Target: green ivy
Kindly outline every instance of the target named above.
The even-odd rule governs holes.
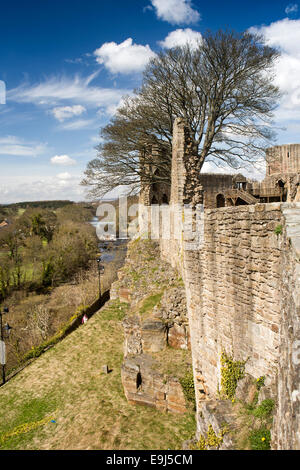
[[[237,385],[238,381],[244,377],[245,365],[246,361],[234,361],[233,357],[229,356],[224,352],[222,352],[221,357],[221,395],[227,398],[232,399],[234,398]]]
[[[219,448],[223,442],[223,438],[224,436],[228,431],[228,427],[226,426],[223,427],[220,432],[217,436],[216,434],[211,424],[210,424],[208,428],[206,437],[205,438],[202,434],[200,437],[197,443],[192,446],[191,445],[191,450],[206,450],[210,448],[214,448],[219,449]]]
[[[192,404],[194,409],[196,409],[195,389],[194,385],[194,381],[193,372],[189,370],[184,377],[180,379],[180,383],[183,389],[183,391],[185,398],[187,402]]]

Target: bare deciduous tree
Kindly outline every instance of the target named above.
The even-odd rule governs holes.
[[[47,337],[50,329],[51,321],[51,314],[49,310],[46,306],[42,305],[35,306],[29,313],[26,328],[23,329],[27,331],[28,336],[32,337],[32,344],[38,344],[42,340],[44,341]]]
[[[99,145],[97,158],[89,162],[82,184],[89,187],[91,195],[100,196],[120,185],[135,187],[142,181],[146,181],[149,177],[142,163],[152,163],[151,155],[146,148],[154,144],[163,149],[159,163],[160,169],[159,180],[170,181],[170,166],[173,122],[177,116],[185,118],[191,130],[193,153],[197,158],[199,173],[205,161],[212,161],[216,164],[226,164],[234,168],[241,168],[245,163],[260,159],[274,135],[271,128],[272,113],[280,95],[278,88],[273,83],[273,64],[278,55],[276,50],[264,44],[262,37],[248,33],[226,32],[220,31],[216,33],[207,32],[196,48],[189,45],[164,51],[151,61],[145,70],[142,87],[131,98],[127,97],[114,118],[101,132],[103,143]],[[154,180],[158,176],[150,175]]]

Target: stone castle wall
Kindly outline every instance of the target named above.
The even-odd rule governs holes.
[[[300,449],[300,340],[300,296],[299,289],[300,203],[272,203],[215,209],[206,209],[204,220],[204,243],[196,249],[188,249],[184,239],[160,241],[162,257],[181,269],[186,288],[197,405],[201,410],[201,401],[208,396],[215,397],[220,383],[220,356],[223,351],[233,356],[235,360],[246,360],[246,371],[254,378],[265,376],[266,382],[277,404],[277,409],[273,432],[273,448]],[[183,120],[178,118],[174,127],[171,205],[193,203],[190,174],[185,165],[189,150],[188,131]]]
[[[210,395],[216,396],[220,379],[220,358],[222,351],[232,355],[236,360],[247,360],[246,371],[254,377],[267,376],[270,381],[275,381],[278,356],[280,316],[280,294],[281,270],[280,249],[281,239],[275,235],[274,229],[283,222],[280,208],[276,205],[259,205],[224,209],[207,210],[205,214],[205,242],[200,250],[189,250],[184,252],[184,275],[187,292],[193,355],[196,381],[198,376],[204,377],[207,389]]]
[[[266,155],[267,164],[267,168],[266,175],[293,173],[300,173],[300,144],[290,144],[286,145],[276,146],[268,149]]]

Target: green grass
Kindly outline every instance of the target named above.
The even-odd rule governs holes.
[[[2,422],[0,426],[0,445],[4,446],[4,448],[16,448],[23,443],[32,439],[34,432],[30,428],[36,428],[43,425],[43,423],[39,423],[50,413],[55,414],[56,405],[55,401],[51,397],[35,398],[23,402],[18,396],[13,396],[13,402],[16,403],[20,402],[19,414],[18,414],[10,421]],[[21,427],[22,432],[18,433]],[[15,433],[17,435],[11,435]]]
[[[144,300],[139,310],[139,313],[143,315],[153,310],[154,307],[159,304],[163,294],[163,292],[162,292],[155,294],[148,297]]]
[[[251,431],[250,436],[251,451],[252,450],[270,450],[271,435],[269,430],[264,427],[260,428],[261,429]]]
[[[180,449],[184,440],[191,438],[195,431],[195,421],[193,412],[180,415],[165,413],[147,407],[130,405],[125,398],[121,381],[121,367],[123,360],[123,330],[121,322],[126,312],[127,306],[118,302],[111,301],[85,324],[41,356],[0,389],[0,423],[1,449],[135,449]],[[102,367],[106,363],[112,371],[107,375],[102,373]],[[16,436],[7,437],[7,433],[12,433],[16,428],[22,431]],[[52,417],[57,423],[51,423]]]
[[[271,416],[272,413],[274,408],[274,401],[270,399],[265,399],[267,400],[261,401],[263,402],[252,411],[253,415],[258,418],[266,418],[270,416]]]

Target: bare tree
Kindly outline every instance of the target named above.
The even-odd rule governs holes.
[[[191,130],[193,155],[197,157],[199,173],[205,161],[212,161],[216,164],[226,164],[234,168],[241,168],[248,162],[256,161],[264,155],[264,151],[274,137],[271,127],[272,113],[280,96],[279,90],[273,83],[273,64],[278,55],[276,50],[265,45],[262,37],[247,32],[243,33],[220,31],[216,33],[207,32],[196,48],[190,45],[161,52],[157,57],[151,60],[145,71],[142,86],[132,98],[127,98],[113,119],[100,133],[104,143],[99,145],[97,158],[89,162],[82,184],[89,187],[92,196],[100,196],[119,185],[137,186],[140,181],[145,181],[149,176],[145,170],[147,163],[152,163],[151,154],[147,149],[154,144],[162,148],[160,164],[159,180],[170,181],[170,166],[173,122],[177,116],[185,118]]]
[[[39,344],[40,340],[44,341],[47,337],[49,333],[51,324],[51,314],[49,310],[46,306],[42,305],[38,305],[31,309],[31,310],[28,314],[28,318],[26,327],[22,329],[27,331],[28,335],[31,339],[32,344]]]

